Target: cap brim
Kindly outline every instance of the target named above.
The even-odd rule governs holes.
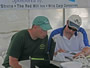
[[[39,26],[42,28],[42,29],[47,31],[48,30],[52,29],[51,25],[49,24],[43,24]]]
[[[76,24],[70,21],[69,22],[69,26],[72,27],[76,28],[78,30],[80,26],[79,26]]]

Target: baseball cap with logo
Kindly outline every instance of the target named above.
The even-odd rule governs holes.
[[[38,25],[44,30],[48,30],[52,29],[52,28],[48,19],[46,18],[48,17],[42,16],[38,16],[34,19],[33,24],[34,25]]]
[[[77,29],[78,30],[82,23],[81,19],[79,15],[72,15],[68,18],[69,22],[69,27],[73,27]]]

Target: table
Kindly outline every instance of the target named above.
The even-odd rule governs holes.
[[[50,63],[55,65],[61,68],[63,67],[60,67],[60,63],[65,63],[62,61],[63,62],[57,61],[53,61],[55,60],[51,61],[50,62]],[[84,68],[90,68],[90,65],[89,66],[85,67],[81,67]],[[90,62],[89,60],[89,65],[90,63]]]

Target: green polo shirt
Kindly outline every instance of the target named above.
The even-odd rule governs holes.
[[[23,30],[17,33],[12,36],[10,44],[8,49],[7,52],[5,59],[2,65],[6,67],[10,66],[9,65],[9,56],[11,56],[19,59],[18,60],[18,61],[27,60],[29,59],[29,55],[30,56],[33,58],[41,58],[48,59],[47,53],[48,45],[48,36],[47,36],[43,39],[39,39],[39,38],[35,40],[32,39],[28,31],[29,30]]]

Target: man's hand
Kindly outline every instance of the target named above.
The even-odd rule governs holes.
[[[77,53],[77,54],[72,57],[75,58],[82,54],[83,56],[84,54],[84,52],[81,52]]]
[[[87,47],[83,48],[81,52],[77,53],[74,57],[73,55],[74,58],[82,54],[82,55],[86,56],[90,54],[90,47]]]
[[[60,48],[58,51],[59,52],[67,52],[65,50]]]
[[[59,50],[54,53],[54,55],[57,55],[58,51],[59,53],[63,52],[67,52],[65,50],[60,48]]]
[[[85,54],[85,56],[89,55],[90,53],[90,47],[84,47],[86,48],[82,48],[84,49],[82,50]]]
[[[11,56],[9,56],[9,63],[12,68],[21,68],[23,67],[19,64],[18,59]]]

